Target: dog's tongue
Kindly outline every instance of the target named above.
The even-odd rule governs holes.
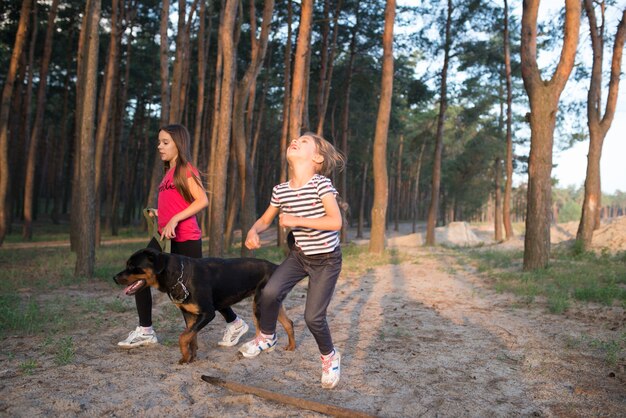
[[[140,280],[138,281],[133,283],[124,289],[125,294],[127,295],[131,295],[137,292],[140,288],[144,286],[145,282],[144,280]]]

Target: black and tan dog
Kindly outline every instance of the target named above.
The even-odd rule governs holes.
[[[254,294],[253,304],[254,320],[257,332],[259,334],[258,315],[256,307],[258,296],[277,266],[266,260],[251,258],[234,258],[230,259],[212,258],[197,259],[161,252],[148,248],[135,252],[127,261],[126,269],[113,277],[116,283],[127,286],[124,293],[132,295],[149,285],[168,294],[173,303],[182,311],[187,326],[178,339],[182,356],[178,363],[189,363],[195,360],[197,349],[197,333],[215,317],[215,311],[226,308]],[[292,322],[281,305],[278,319],[288,335],[288,344],[285,349],[291,351],[295,349],[295,341]]]

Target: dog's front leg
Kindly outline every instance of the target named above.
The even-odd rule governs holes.
[[[197,336],[200,330],[204,328],[207,324],[213,320],[215,316],[215,311],[211,310],[212,311],[200,313],[197,317],[195,322],[190,328],[191,337],[190,344],[192,358],[192,362],[196,358],[197,346]]]
[[[196,335],[192,330],[192,328],[197,321],[198,315],[189,312],[181,308],[186,323],[186,327],[179,337],[179,346],[182,358],[179,360],[179,364],[190,363],[194,361],[196,355],[197,347]]]
[[[214,311],[210,311],[210,313],[204,312],[197,315],[184,311],[183,312],[186,321],[187,327],[179,337],[179,344],[182,356],[178,364],[189,363],[195,361],[197,350],[197,333],[216,316]]]

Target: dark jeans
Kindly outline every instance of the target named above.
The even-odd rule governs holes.
[[[293,247],[285,261],[275,271],[262,291],[258,306],[260,317],[260,330],[267,335],[275,332],[280,305],[294,286],[308,275],[309,283],[304,315],[305,322],[317,342],[320,352],[325,355],[331,353],[334,347],[326,317],[327,309],[334,291],[342,266],[342,255],[340,246],[330,253],[307,256],[297,247]]]
[[[135,294],[136,303],[139,319],[139,325],[143,327],[150,327],[152,324],[152,296],[150,287],[147,287]],[[191,240],[189,241],[179,242],[171,241],[171,253],[194,258],[202,258],[202,240]],[[228,324],[233,321],[238,317],[230,307],[219,311]],[[153,238],[146,247],[161,251],[161,248],[157,240]]]

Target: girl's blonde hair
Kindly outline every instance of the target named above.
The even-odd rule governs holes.
[[[171,137],[178,150],[178,155],[173,175],[174,184],[177,190],[189,204],[195,200],[189,189],[187,181],[187,171],[191,166],[190,134],[185,126],[178,124],[170,124],[160,128],[159,131],[167,132]],[[198,185],[203,188],[201,180],[192,169],[191,176]],[[164,164],[164,171],[167,172],[170,168],[170,164],[166,161]]]
[[[319,153],[324,159],[318,168],[318,174],[321,174],[327,177],[330,176],[335,169],[342,171],[346,162],[345,158],[342,153],[336,150],[332,144],[322,137],[312,132],[307,132],[301,135],[312,138],[315,142]]]

